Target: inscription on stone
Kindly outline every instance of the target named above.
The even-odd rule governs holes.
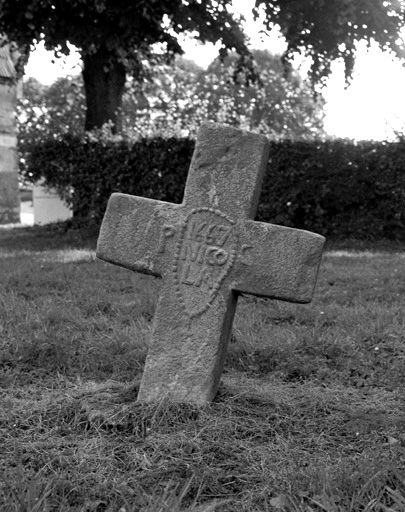
[[[253,221],[257,205],[261,183],[268,159],[268,142],[265,137],[208,122],[200,128],[186,186],[183,203],[179,205],[122,194],[113,194],[109,202],[100,233],[97,252],[99,258],[134,270],[159,276],[163,281],[153,323],[152,337],[137,400],[150,401],[168,395],[172,400],[202,403],[213,399],[219,384],[239,292],[295,302],[309,302],[312,296],[325,238],[312,233]]]
[[[213,301],[224,280],[230,271],[235,261],[237,253],[237,238],[234,221],[218,210],[210,208],[199,208],[191,211],[181,227],[175,251],[173,267],[174,279],[179,300],[187,313],[194,317],[204,312]]]

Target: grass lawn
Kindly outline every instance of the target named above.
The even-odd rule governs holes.
[[[0,511],[173,512],[184,511],[399,512],[405,509],[405,247],[384,244],[362,245],[350,242],[331,245],[325,251],[313,304],[303,306],[241,296],[219,395],[213,403],[202,407],[171,404],[165,401],[149,405],[134,402],[147,349],[159,280],[136,274],[94,259],[95,234],[64,233],[54,228],[0,229]]]

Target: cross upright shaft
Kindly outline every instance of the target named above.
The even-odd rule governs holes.
[[[186,186],[183,203],[179,205],[122,194],[113,194],[109,202],[100,233],[97,252],[99,258],[134,270],[159,276],[163,281],[154,319],[152,338],[146,362],[138,399],[148,401],[169,395],[172,400],[200,403],[212,400],[218,388],[239,292],[296,302],[307,302],[311,300],[325,238],[312,233],[253,221],[268,157],[269,146],[266,137],[210,123],[200,128]]]

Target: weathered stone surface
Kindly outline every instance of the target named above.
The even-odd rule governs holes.
[[[266,137],[209,123],[202,126],[199,132],[186,186],[183,203],[179,205],[122,194],[113,194],[109,202],[98,241],[97,257],[136,271],[160,276],[163,281],[154,320],[152,339],[137,400],[151,401],[168,394],[173,400],[200,403],[212,400],[216,393],[221,375],[239,292],[295,302],[309,302],[312,296],[325,239],[318,234],[253,221],[268,156],[268,142]]]
[[[0,132],[14,133],[15,129],[16,122],[15,117],[15,109],[17,101],[17,91],[15,85],[9,84],[0,83]]]
[[[20,223],[20,205],[19,198],[18,177],[17,173],[13,172],[4,173],[0,172],[0,224],[5,224]]]
[[[0,145],[0,224],[20,223],[20,206],[18,180],[18,168],[17,153],[15,148],[7,146]]]
[[[9,173],[15,171],[18,165],[18,157],[16,148],[11,146],[6,146],[0,145],[0,173]]]
[[[15,75],[14,66],[11,54],[10,45],[1,46],[0,53],[0,224],[16,223],[20,223],[20,206],[18,182],[18,163],[16,149],[15,112],[17,97],[17,88],[14,82]]]

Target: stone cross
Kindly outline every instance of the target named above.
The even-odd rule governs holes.
[[[136,271],[161,277],[163,281],[154,318],[152,338],[137,400],[150,401],[167,396],[173,400],[200,404],[212,400],[217,392],[235,312],[238,294],[243,293],[301,303],[311,301],[320,262],[324,238],[310,232],[253,221],[257,207],[262,180],[268,160],[269,146],[267,139],[263,136],[207,122],[199,131],[186,185],[183,204],[176,204],[118,193],[111,195],[101,229],[97,249],[98,258]]]

